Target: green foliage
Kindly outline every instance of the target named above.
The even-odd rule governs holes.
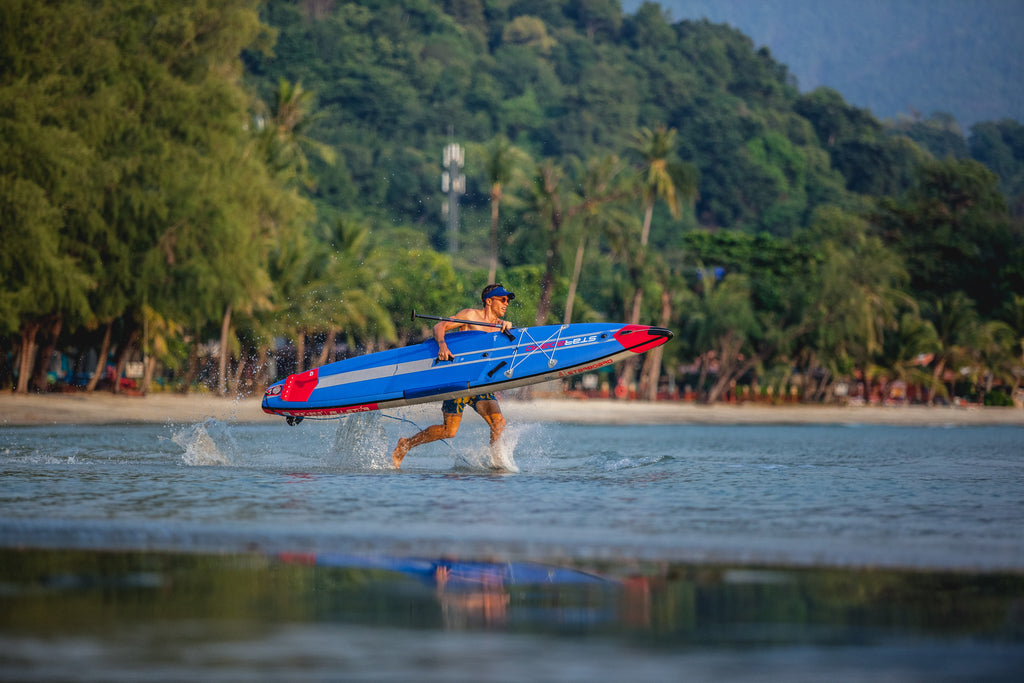
[[[314,127],[317,137],[337,149],[353,191],[317,192],[314,197],[342,212],[353,197],[359,197],[365,210],[386,214],[389,220],[439,223],[435,163],[391,165],[399,149],[440,150],[449,130],[480,144],[500,134],[535,157],[622,152],[635,129],[663,124],[679,131],[680,157],[694,164],[701,181],[698,209],[708,224],[792,231],[805,214],[778,208],[765,224],[759,215],[774,204],[789,206],[788,192],[818,198],[802,184],[821,184],[809,174],[790,177],[787,184],[772,182],[773,169],[760,170],[746,161],[746,143],[771,130],[802,137],[793,144],[807,145],[806,133],[771,112],[790,109],[797,96],[782,68],[735,30],[704,23],[669,25],[661,15],[645,9],[635,17],[616,15],[611,6],[565,1],[487,6],[488,49],[479,49],[479,8],[470,3],[448,3],[449,14],[410,3],[337,4],[316,16],[305,16],[303,8],[281,1],[268,3],[264,16],[281,31],[274,55],[246,54],[255,87],[269,95],[268,83],[284,77],[317,91],[323,114]],[[379,189],[404,168],[412,172],[402,186],[413,200],[404,204]],[[347,176],[320,166],[335,187]],[[467,17],[473,17],[474,31],[461,27]],[[761,183],[764,189],[751,198],[752,186]],[[364,173],[384,165],[384,173]]]
[[[913,187],[902,197],[883,201],[874,220],[889,245],[906,260],[912,289],[916,296],[934,301],[947,293],[963,290],[975,301],[985,316],[994,315],[1008,294],[997,277],[1006,258],[1021,241],[1022,229],[1010,222],[1004,198],[998,192],[996,176],[975,160],[948,160],[927,162],[919,167]]]
[[[1014,404],[1012,397],[1005,391],[994,391],[985,395],[983,402],[985,406],[1012,407]]]
[[[979,123],[973,127],[970,142],[971,157],[984,164],[999,177],[999,190],[1007,198],[1012,216],[1019,220],[1024,217],[1024,127],[1019,122],[1007,120],[996,122]]]
[[[944,113],[935,113],[926,119],[917,119],[899,118],[890,130],[899,132],[905,135],[931,154],[935,159],[944,159],[948,157],[958,158],[966,158],[969,154],[967,143],[962,134],[956,121],[952,115]]]
[[[10,339],[47,321],[63,321],[65,338],[95,344],[90,331],[114,322],[119,347],[139,343],[169,366],[184,367],[185,336],[200,344],[228,323],[227,347],[255,357],[262,357],[282,335],[295,342],[341,334],[354,346],[376,347],[422,337],[426,326],[408,319],[412,309],[439,315],[473,305],[491,272],[519,295],[510,315],[518,324],[604,318],[661,321],[684,332],[667,352],[672,363],[700,362],[712,395],[745,373],[778,372],[780,384],[794,373],[900,377],[942,393],[938,368],[962,364],[974,385],[1015,382],[1006,326],[1016,324],[1013,294],[1024,287],[1022,126],[1012,121],[976,125],[966,141],[948,115],[884,124],[825,87],[801,96],[783,64],[728,25],[672,20],[653,2],[625,16],[614,1],[370,0],[366,2],[91,0],[45,3],[11,0],[0,10],[0,334]],[[468,148],[460,253],[445,255],[439,152],[452,139]],[[940,312],[953,307],[985,333],[950,342]],[[132,341],[143,324],[150,338]],[[923,368],[922,353],[939,359]]]
[[[58,311],[82,317],[88,309],[86,294],[94,284],[76,263],[75,259],[59,250],[61,221],[60,212],[48,201],[44,191],[32,182],[3,174],[0,178],[0,239],[5,247],[0,252],[0,333],[16,332],[26,319],[40,318]]]
[[[227,307],[248,308],[267,297],[270,284],[264,269],[267,236],[292,220],[282,212],[302,214],[273,181],[247,130],[249,95],[240,87],[240,51],[261,42],[265,34],[251,1],[241,0],[211,6],[198,0],[192,3],[138,2],[71,2],[48,5],[13,3],[4,7],[4,25],[19,25],[25,42],[5,43],[2,61],[17,68],[3,72],[0,89],[18,97],[0,110],[0,127],[5,131],[2,200],[13,214],[4,229],[37,238],[17,255],[23,263],[49,263],[47,272],[37,264],[30,279],[12,268],[11,275],[32,286],[31,301],[21,303],[22,319],[45,313],[65,320],[70,328],[123,319],[128,333],[142,325],[144,314],[176,328],[177,320],[198,331],[220,318]],[[63,263],[48,256],[52,250],[62,255]]]

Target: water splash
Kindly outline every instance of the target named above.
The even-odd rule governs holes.
[[[454,469],[473,471],[500,472],[518,473],[520,469],[516,463],[513,456],[520,434],[520,430],[513,428],[507,428],[498,442],[487,447],[464,451],[456,451]]]
[[[211,418],[201,423],[186,425],[176,430],[172,435],[171,439],[183,449],[182,462],[188,466],[224,466],[231,465],[233,459],[237,460],[239,449],[236,441],[225,424],[215,419]]]
[[[340,460],[342,464],[358,469],[379,470],[392,468],[388,438],[379,412],[369,412],[350,415],[341,420],[335,433],[330,452]]]
[[[490,445],[491,467],[497,469],[516,473],[521,470],[515,462],[513,455],[514,451],[519,439],[519,430],[515,429],[506,429],[501,438],[494,444]]]

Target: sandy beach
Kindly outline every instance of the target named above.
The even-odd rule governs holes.
[[[543,398],[526,401],[505,398],[501,403],[509,421],[530,422],[559,422],[579,424],[871,424],[953,426],[980,425],[1024,425],[1024,411],[1018,408],[901,406],[897,407],[854,407],[750,404],[709,406],[680,402],[650,403],[595,399]],[[189,423],[211,418],[223,421],[284,423],[280,418],[262,413],[259,398],[235,399],[196,394],[186,396],[172,393],[155,393],[144,397],[116,395],[110,393],[25,395],[2,392],[0,396],[0,427],[59,424]],[[409,418],[428,421],[439,414],[437,404],[422,404],[399,409]]]

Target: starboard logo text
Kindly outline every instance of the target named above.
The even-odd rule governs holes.
[[[561,371],[558,374],[559,377],[566,377],[594,370],[613,363],[613,359],[605,359],[582,367]]]
[[[354,413],[369,412],[378,409],[378,403],[368,403],[353,406],[325,408],[291,410],[279,412],[282,415],[296,417],[314,417],[312,416],[327,417]]]
[[[597,335],[584,336],[571,338],[554,342],[549,342],[539,345],[530,345],[522,347],[522,351],[527,353],[539,350],[548,350],[556,348],[560,348],[573,346],[581,344],[593,343],[597,341]]]

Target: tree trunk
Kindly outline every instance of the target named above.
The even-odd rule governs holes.
[[[645,214],[642,226],[641,239],[641,247],[644,248],[648,245],[650,229],[653,215],[654,201],[652,200],[647,203],[645,210]]]
[[[822,368],[823,375],[822,378],[813,394],[813,400],[816,402],[823,402],[827,396],[831,381],[831,373],[827,368]]]
[[[106,328],[95,368],[86,387],[86,392],[90,393],[94,391],[106,368],[106,361],[109,350],[111,338],[111,333],[113,321],[109,321]]]
[[[134,345],[140,335],[140,331],[137,327],[132,329],[120,350],[118,356],[112,392],[116,394],[121,392],[121,377],[124,373],[129,358],[133,350]]]
[[[647,354],[642,374],[641,395],[645,395],[649,401],[656,401],[661,371],[664,347],[660,345]],[[661,316],[659,320],[659,325],[666,328],[668,327],[672,312],[671,297],[667,287],[663,287],[661,295]]]
[[[643,292],[640,285],[640,277],[646,261],[646,251],[649,240],[649,233],[652,220],[654,203],[652,201],[647,204],[641,233],[640,248],[636,255],[637,261],[632,271],[633,275],[634,293],[629,324],[639,324]]]
[[[587,238],[585,232],[581,237],[576,251],[573,274],[571,279],[567,298],[566,309],[564,319],[564,324],[570,324],[571,322],[578,283],[580,276]]]
[[[18,377],[16,389],[16,393],[24,394],[28,393],[28,387],[36,353],[36,336],[41,326],[39,322],[31,321],[23,324],[21,330],[21,341]]]
[[[324,366],[329,360],[334,347],[337,333],[337,329],[331,328],[328,333],[327,338],[319,356],[317,366]],[[489,282],[494,280],[492,278]]]
[[[654,202],[650,201],[646,204],[644,219],[642,226],[640,245],[635,256],[636,260],[630,269],[630,273],[634,291],[630,309],[629,323],[635,325],[639,324],[641,314],[643,295],[640,279],[646,260],[646,252],[653,213]],[[624,362],[622,375],[627,383],[631,383],[636,375],[637,359],[631,358]]]
[[[941,377],[945,368],[945,364],[944,360],[940,360],[936,365],[936,367],[933,373],[933,387],[938,386],[941,382]],[[934,389],[929,389],[929,399],[927,405],[931,406],[934,405],[935,392]]]
[[[62,326],[63,318],[59,315],[51,318],[50,326],[45,339],[45,346],[43,346],[36,360],[35,366],[34,385],[36,390],[40,392],[45,392],[48,387],[48,369],[54,353]]]
[[[149,393],[156,364],[156,358],[151,355],[146,358],[143,381],[140,390],[143,395],[147,395]]]
[[[256,365],[254,369],[253,388],[254,395],[261,395],[274,378],[270,376],[270,360],[272,356],[271,351],[269,347],[263,346],[258,351],[255,357],[255,361]]]
[[[730,332],[720,341],[719,358],[719,371],[717,379],[705,398],[704,402],[710,404],[718,400],[732,381],[738,379],[773,353],[775,347],[763,349],[759,352],[750,354],[750,357],[739,363],[739,355],[743,345],[742,339]]]
[[[863,382],[864,380],[865,405],[870,405],[873,387],[872,386],[872,382],[866,367],[862,369]]]
[[[227,363],[229,355],[228,342],[232,312],[232,306],[229,304],[226,308],[222,319],[222,323],[220,339],[218,372],[218,395],[223,396],[227,393]]]
[[[732,381],[741,377],[762,359],[758,356],[754,356],[738,365],[731,363],[727,366],[720,362],[720,372],[717,380],[709,392],[705,402],[709,404],[713,403],[718,400]]]
[[[538,305],[535,325],[543,325],[547,323],[554,281],[554,275],[559,260],[561,216],[560,208],[556,208],[551,219],[550,234],[545,269],[541,284],[541,295]]]
[[[716,402],[731,378],[731,369],[734,365],[735,357],[734,351],[738,351],[739,345],[733,333],[729,330],[719,341],[719,347],[717,351],[718,365],[718,372],[715,382],[709,390],[704,403],[710,404]]]
[[[229,388],[232,394],[240,397],[245,389],[244,382],[245,371],[248,365],[246,349],[243,347],[240,351],[239,357],[231,384]]]
[[[706,381],[709,368],[709,362],[708,351],[700,355],[700,371],[698,375],[697,383],[695,389],[695,393],[698,402],[704,402],[704,398],[703,394],[704,390],[704,385]]]
[[[295,344],[296,350],[296,365],[295,374],[302,373],[305,369],[305,331],[299,331],[297,335]]]
[[[630,308],[630,317],[629,322],[634,325],[638,325],[641,316],[643,293],[642,289],[638,283],[637,283]]]
[[[500,183],[492,186],[491,197],[491,219],[490,242],[489,268],[487,282],[492,283],[496,282],[496,278],[498,255],[498,237],[499,207],[502,194]]]
[[[182,393],[186,394],[190,393],[191,387],[198,373],[199,355],[199,351],[200,343],[197,335],[189,350],[189,354],[188,367],[183,382]]]

